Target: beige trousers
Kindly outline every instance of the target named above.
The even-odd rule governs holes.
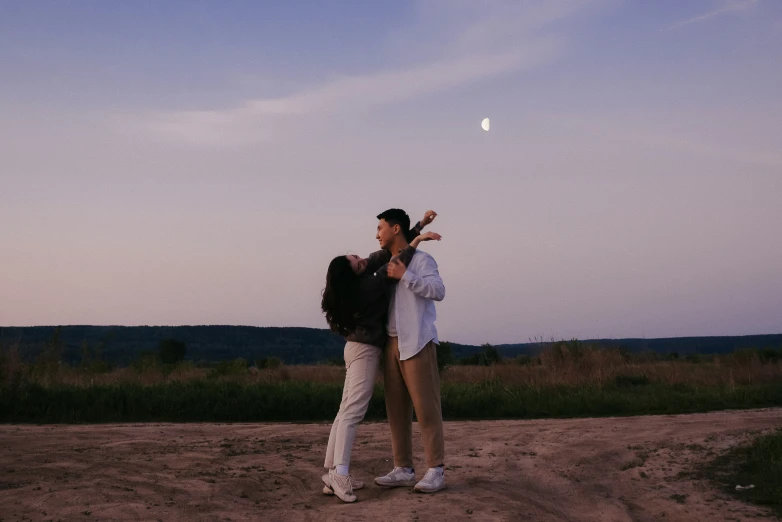
[[[439,466],[444,464],[444,440],[441,408],[440,385],[437,363],[436,346],[433,342],[428,343],[419,353],[407,360],[400,360],[397,337],[390,337],[384,356],[384,372],[386,409],[392,437],[392,446],[395,466],[404,467],[413,467],[412,442],[412,416],[414,408],[421,431],[428,468]]]
[[[364,418],[373,392],[380,361],[381,349],[372,345],[348,341],[345,346],[344,355],[346,370],[346,374],[341,404],[337,415],[332,426],[329,438],[324,466],[330,469],[340,465],[349,465],[358,425]]]

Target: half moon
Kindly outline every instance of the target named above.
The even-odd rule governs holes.
[[[481,123],[481,126],[484,131],[489,131],[490,127],[490,122],[489,118],[484,118]]]

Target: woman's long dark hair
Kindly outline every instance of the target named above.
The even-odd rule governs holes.
[[[343,336],[347,336],[356,330],[356,316],[359,306],[359,277],[353,272],[350,262],[346,256],[338,256],[331,261],[327,271],[326,286],[322,293],[322,301],[321,306],[331,330]]]

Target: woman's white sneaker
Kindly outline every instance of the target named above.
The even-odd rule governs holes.
[[[342,500],[348,503],[356,502],[356,497],[353,493],[353,488],[350,476],[344,475],[338,475],[334,470],[330,470],[328,474],[328,483],[327,485],[332,492]],[[326,493],[326,487],[324,487],[324,493]]]
[[[434,468],[430,468],[425,475],[424,478],[415,485],[414,490],[423,493],[433,493],[441,490],[445,488],[444,474],[445,473]]]
[[[324,484],[323,490],[323,494],[328,495],[334,495],[333,489],[331,488],[331,484],[328,473],[322,475],[322,480]],[[366,486],[363,481],[355,479],[353,475],[349,475],[351,482],[353,490],[358,490],[362,489]]]
[[[415,475],[414,471],[408,472],[402,467],[396,467],[385,476],[375,478],[375,484],[386,487],[396,487],[413,486],[415,483]]]

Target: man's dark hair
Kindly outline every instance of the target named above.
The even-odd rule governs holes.
[[[392,208],[385,211],[377,216],[377,220],[385,220],[390,226],[399,225],[403,235],[407,238],[410,232],[410,219],[407,213],[401,209]]]

